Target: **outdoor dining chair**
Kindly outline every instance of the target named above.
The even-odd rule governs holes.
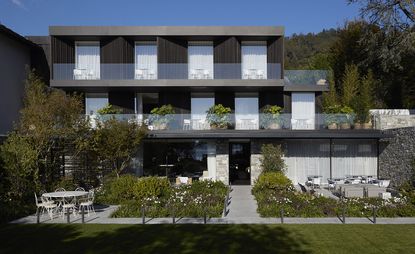
[[[87,216],[89,217],[91,211],[96,215],[94,208],[94,192],[89,190],[87,198],[80,202],[79,208],[81,211],[82,207],[86,208],[87,212]]]
[[[85,191],[85,189],[81,187],[78,187],[74,190],[77,191]]]
[[[56,210],[57,206],[54,202],[46,199],[47,198],[42,197],[39,199],[36,194],[37,193],[34,193],[37,210],[37,212],[41,212],[42,213],[46,211],[48,214],[51,220],[53,219],[53,211]]]
[[[67,191],[63,188],[58,188],[54,191],[56,192],[60,192]]]

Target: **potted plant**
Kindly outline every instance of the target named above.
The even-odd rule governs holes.
[[[230,124],[230,118],[231,108],[227,107],[225,107],[221,104],[216,104],[218,105],[214,105],[208,109],[206,119],[212,129],[227,129]]]
[[[149,124],[153,125],[154,129],[157,130],[163,130],[167,129],[168,125],[171,121],[173,119],[173,115],[175,112],[172,105],[168,104],[167,105],[163,105],[160,107],[153,108],[150,112],[149,120]]]
[[[340,122],[340,129],[350,129],[351,127],[351,123],[353,122],[354,116],[354,110],[348,106],[342,106],[340,109],[340,113],[341,115],[339,120]]]
[[[339,119],[339,114],[341,110],[341,106],[339,105],[334,105],[327,107],[325,111],[325,121],[327,125],[327,128],[331,130],[336,129],[338,129]]]
[[[282,110],[282,108],[276,105],[267,105],[260,111],[262,112],[261,119],[261,126],[266,129],[280,129],[281,127],[281,121],[280,114]]]

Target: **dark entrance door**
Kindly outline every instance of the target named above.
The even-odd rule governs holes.
[[[250,142],[231,142],[229,146],[230,151],[229,152],[229,171],[230,183],[233,185],[249,185],[250,183]]]

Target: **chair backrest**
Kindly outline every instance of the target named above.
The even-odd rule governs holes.
[[[136,75],[143,75],[143,70],[139,69],[136,69],[135,72]]]
[[[196,70],[195,69],[191,69],[190,71],[191,75],[196,75]]]
[[[210,74],[209,70],[204,69],[206,70],[203,71],[204,75],[209,75]]]
[[[262,70],[258,70],[257,73],[259,75],[264,75],[264,71]]]
[[[85,189],[81,187],[78,187],[74,190],[77,191],[85,191]]]
[[[184,119],[183,122],[184,120],[184,124],[190,124],[191,123],[190,119]]]
[[[82,75],[82,70],[78,69],[74,69],[73,74],[74,72],[74,75],[78,76]]]
[[[34,192],[35,199],[35,203],[38,204],[40,203],[37,197],[37,194]]]
[[[58,188],[54,191],[56,192],[60,192],[67,191],[63,188]]]

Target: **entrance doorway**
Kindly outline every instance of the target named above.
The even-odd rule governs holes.
[[[230,142],[229,147],[229,173],[230,183],[233,185],[250,185],[250,154],[251,156],[250,147],[250,142]]]

